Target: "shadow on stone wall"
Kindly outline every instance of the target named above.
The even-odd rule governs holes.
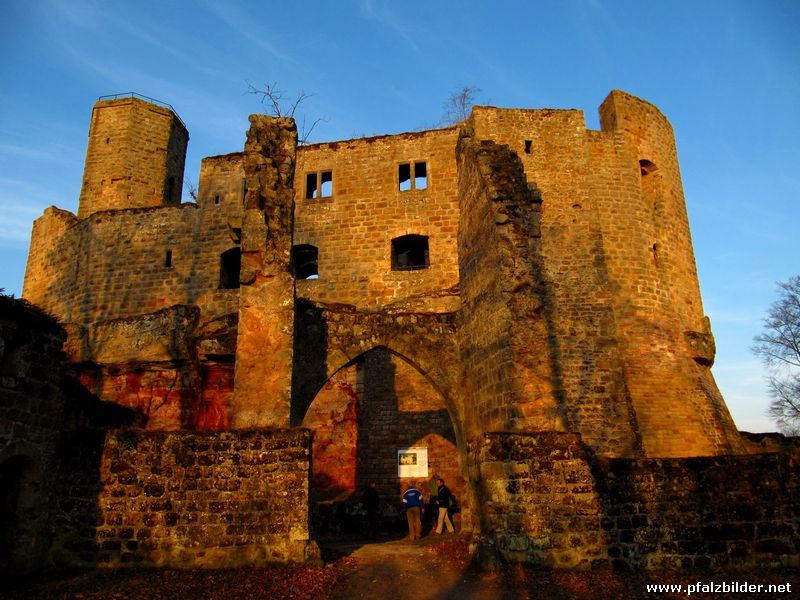
[[[290,415],[291,426],[299,426],[316,395],[328,379],[327,368],[328,334],[323,309],[306,300],[296,298],[294,314],[293,358],[292,373],[292,389]]]
[[[643,569],[718,569],[748,567],[796,567],[800,562],[799,442],[786,452],[755,455],[669,459],[637,459],[597,458],[575,434],[544,433],[536,434],[487,433],[480,450],[481,474],[477,487],[485,513],[478,541],[479,559],[484,566],[495,567],[502,562],[520,562],[549,567],[586,569],[610,567],[619,571]]]

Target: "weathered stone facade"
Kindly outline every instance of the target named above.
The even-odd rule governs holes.
[[[310,438],[308,431],[232,431],[216,434],[189,432],[143,432],[130,429],[114,430],[104,434],[84,435],[67,452],[71,461],[60,483],[55,512],[62,522],[53,541],[52,560],[56,565],[227,567],[319,559],[317,548],[309,539],[307,512]]]
[[[686,459],[630,459],[597,457],[572,433],[517,434],[487,433],[479,450],[481,476],[477,495],[487,505],[478,545],[484,559],[526,562],[564,568],[614,567],[617,571],[640,568],[670,569],[747,566],[800,567],[800,532],[798,528],[800,505],[797,500],[800,447],[796,439],[783,452],[744,456],[701,457]]]
[[[169,440],[214,430],[221,440],[255,429],[285,430],[302,426],[311,430],[310,499],[357,498],[356,491],[373,479],[390,503],[410,481],[425,486],[427,477],[399,478],[398,450],[427,447],[431,475],[444,476],[463,503],[462,525],[475,531],[484,554],[574,568],[620,560],[631,566],[654,563],[653,554],[696,561],[686,544],[719,521],[700,521],[688,538],[672,539],[659,528],[623,533],[613,499],[633,490],[601,477],[598,457],[612,462],[727,456],[753,451],[740,437],[711,375],[715,343],[703,311],[671,125],[653,105],[616,90],[600,106],[601,131],[587,131],[581,111],[475,108],[467,122],[447,129],[299,146],[293,121],[252,115],[244,151],[202,160],[197,204],[171,205],[187,134],[173,111],[133,98],[100,101],[94,111],[79,216],[51,207],[35,222],[23,295],[66,324],[68,369],[93,395],[135,409],[147,431],[182,430]],[[263,554],[200,553],[206,541],[185,529],[168,530],[174,546],[140,546],[114,528],[112,555],[91,559],[106,564],[128,559],[153,564],[218,564],[267,559]],[[797,541],[796,502],[787,500],[782,532]],[[123,489],[128,485],[109,476],[96,490],[99,499]],[[142,452],[164,467],[162,446],[152,440]],[[501,448],[522,439],[524,465]],[[666,501],[684,502],[659,474]],[[297,549],[270,553],[281,560],[301,557]],[[628,540],[641,535],[676,547]]]

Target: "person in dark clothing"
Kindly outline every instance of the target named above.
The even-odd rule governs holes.
[[[376,482],[372,481],[365,490],[362,496],[362,504],[366,511],[367,515],[366,528],[367,526],[366,537],[369,539],[377,539],[379,527],[380,507],[380,497],[377,489]]]
[[[453,495],[449,489],[445,484],[444,480],[440,478],[438,481],[438,488],[437,501],[439,509],[438,521],[436,531],[437,534],[441,535],[444,526],[446,526],[449,533],[454,533],[454,527],[448,513],[451,501]]]
[[[437,505],[438,483],[439,475],[433,474],[427,483],[427,499],[424,523],[425,528],[431,531],[435,528],[438,515]]]
[[[421,538],[421,513],[424,508],[424,499],[422,493],[411,484],[404,493],[402,497],[402,505],[408,522],[409,532],[409,539],[413,541]]]

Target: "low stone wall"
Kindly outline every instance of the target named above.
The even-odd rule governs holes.
[[[485,435],[479,452],[480,478],[476,491],[478,506],[483,506],[478,543],[480,561],[490,568],[497,559],[508,562],[527,562],[549,567],[566,568],[589,568],[607,564],[607,539],[601,525],[602,508],[592,472],[589,452],[578,435],[550,432],[534,434],[491,433]]]
[[[66,334],[58,324],[42,312],[21,301],[0,294],[0,571],[30,571],[42,565],[47,548],[50,517],[48,501],[50,497],[59,431],[64,411],[64,397],[62,393],[60,363],[63,356],[61,349]]]
[[[65,458],[64,478],[59,506],[60,533],[53,550],[53,562],[66,565],[131,566],[135,565],[204,568],[251,566],[318,559],[315,543],[309,541],[308,514],[308,491],[311,438],[308,430],[287,430],[223,432],[211,433],[114,430],[94,442],[103,446],[99,455],[93,452],[90,436],[82,436],[86,443],[67,442],[74,459]],[[99,480],[92,481],[92,462],[99,468]]]
[[[480,478],[476,486],[479,503],[486,507],[478,540],[479,558],[488,566],[495,561],[526,562],[552,567],[589,568],[611,566],[617,569],[655,568],[800,567],[800,442],[787,443],[781,452],[755,455],[680,459],[602,459],[594,457],[575,434],[550,433],[525,434],[493,433],[485,435],[479,452]]]
[[[800,567],[800,444],[785,452],[755,455],[680,459],[618,460],[597,460],[596,465],[597,486],[604,502],[603,528],[607,531],[609,556],[616,568],[712,568],[748,566],[777,567]]]

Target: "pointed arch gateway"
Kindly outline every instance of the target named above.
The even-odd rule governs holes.
[[[312,502],[357,499],[369,481],[375,481],[388,507],[396,506],[401,492],[410,482],[418,486],[427,496],[429,478],[436,476],[443,477],[459,498],[464,498],[465,481],[460,467],[458,435],[445,396],[428,376],[410,359],[386,345],[377,345],[338,367],[319,390],[302,418],[302,426],[311,429],[314,434],[312,452]],[[398,471],[398,451],[419,447],[419,459],[427,458],[428,466],[409,477],[400,477]]]

